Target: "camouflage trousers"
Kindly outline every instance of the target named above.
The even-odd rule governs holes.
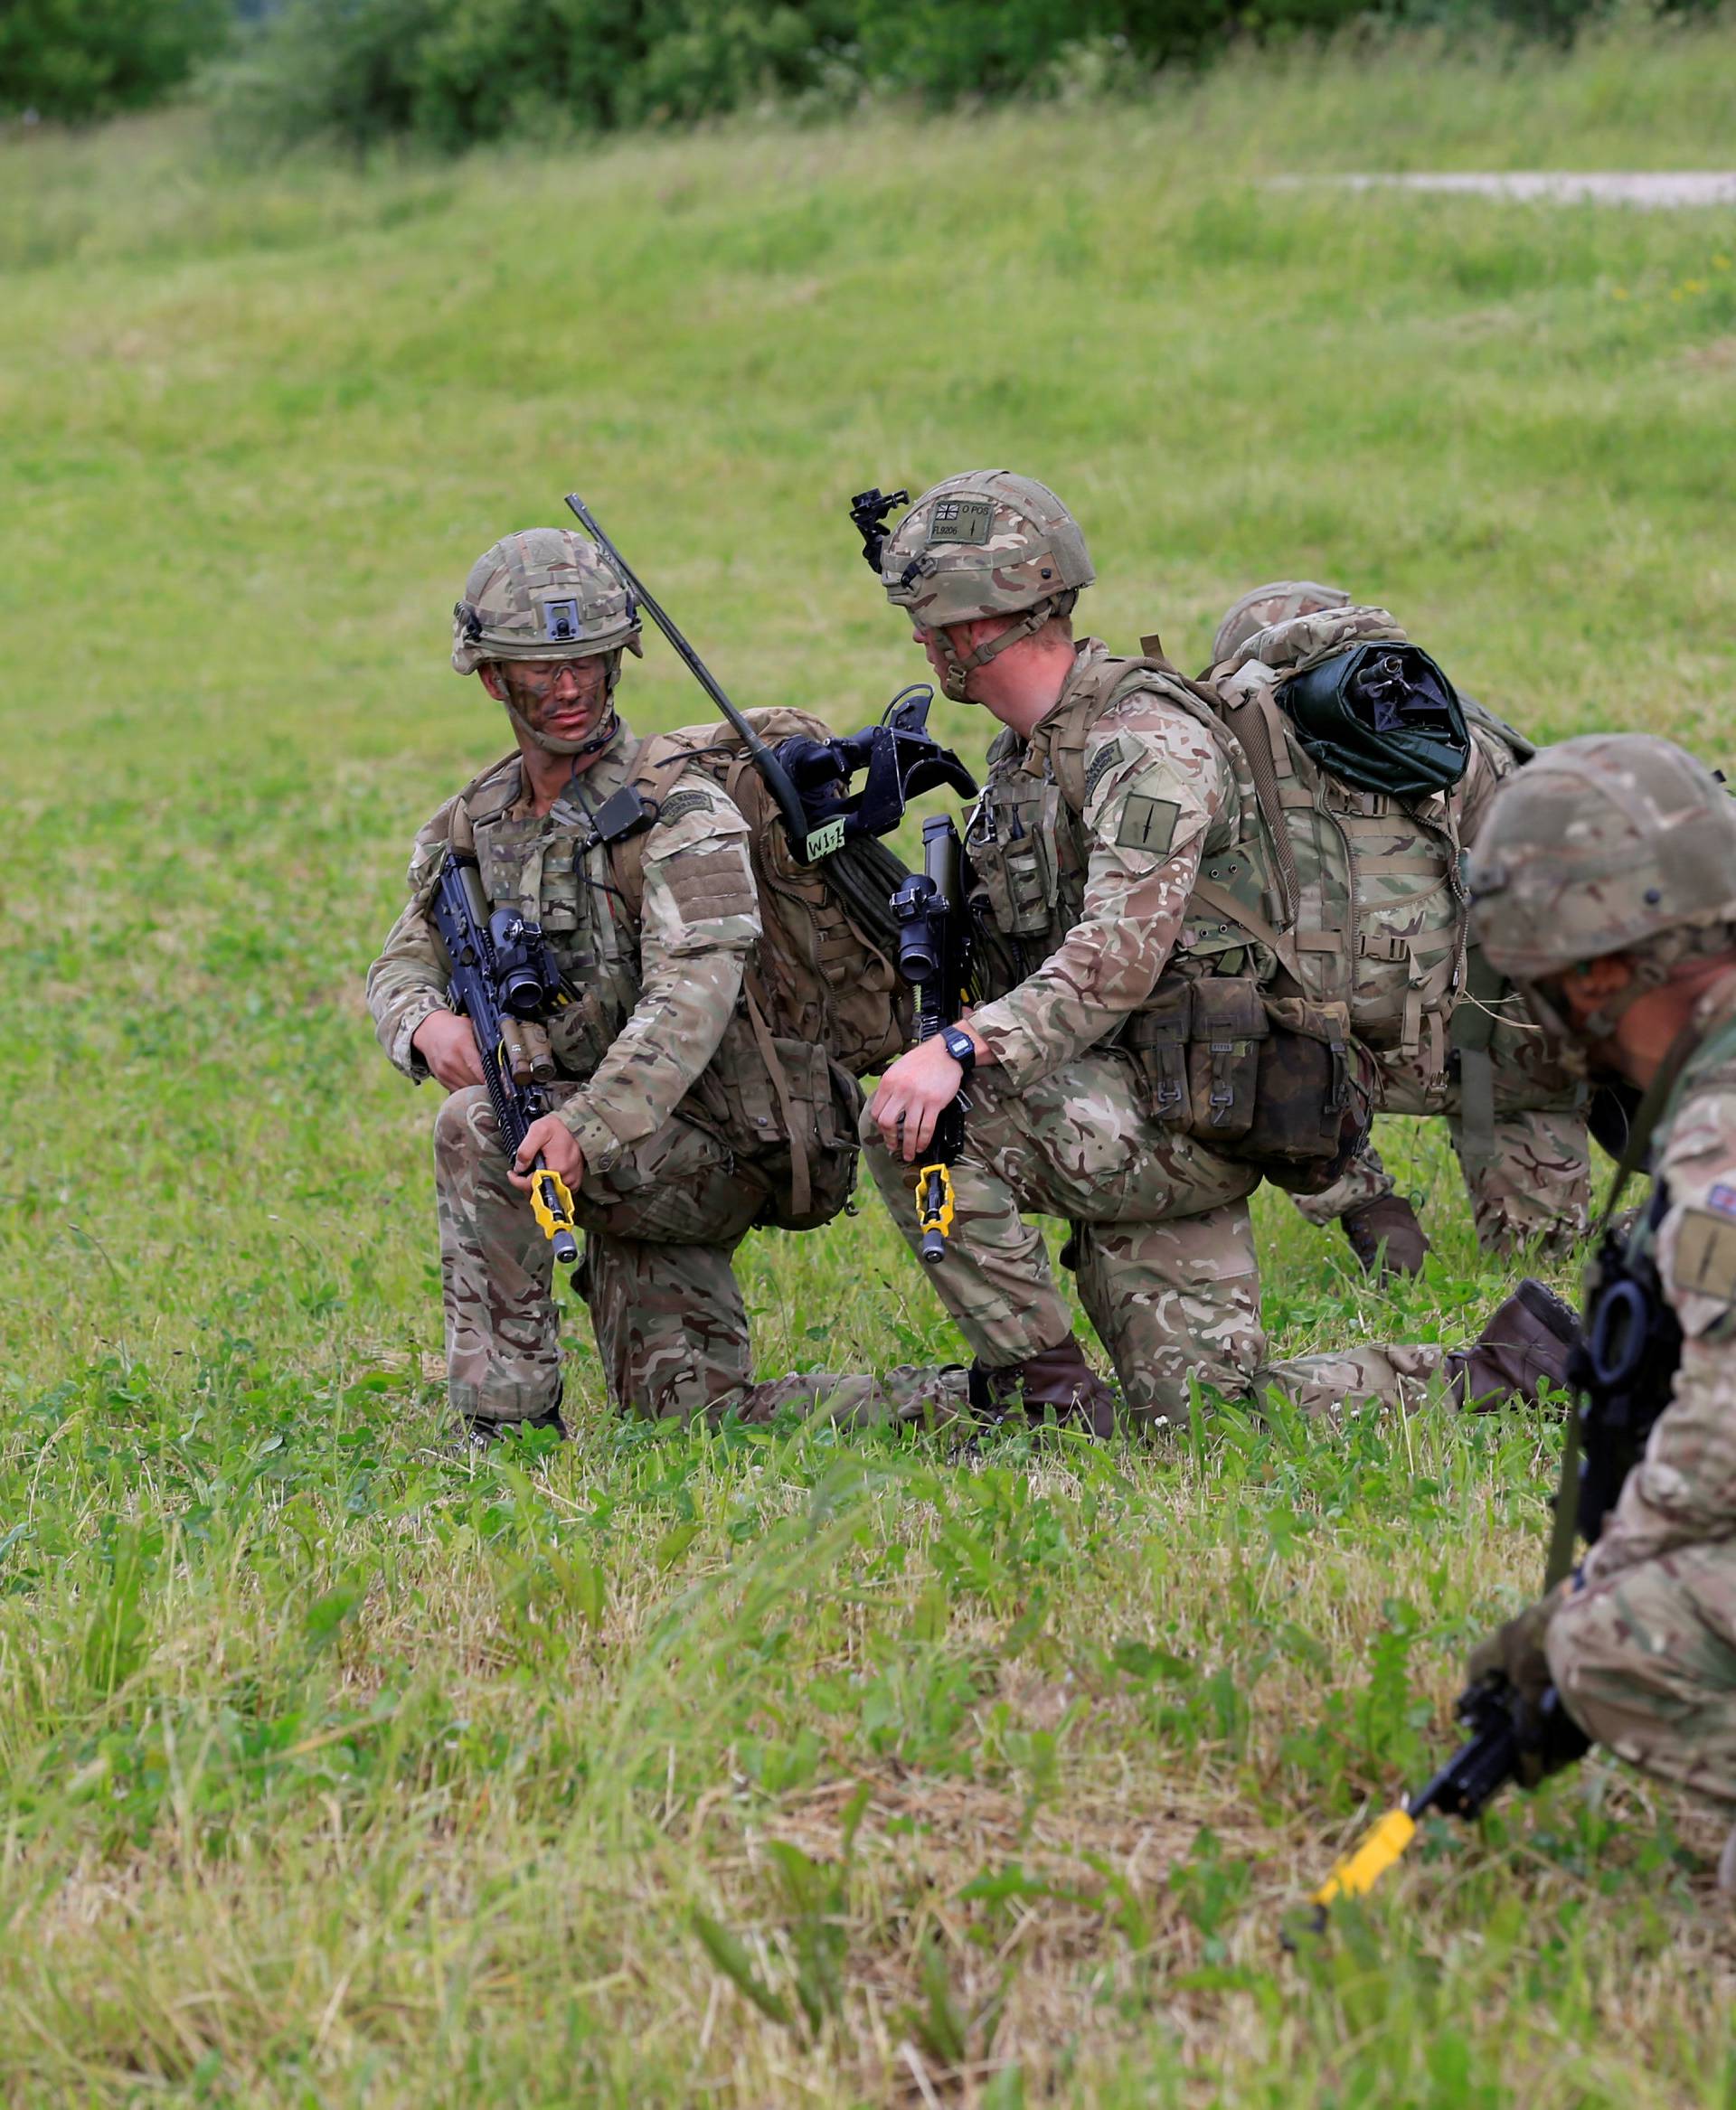
[[[751,1421],[794,1410],[855,1425],[890,1421],[945,1425],[963,1409],[963,1371],[898,1369],[877,1378],[818,1371],[753,1384],[748,1318],[731,1264],[737,1245],[788,1183],[787,1159],[747,1165],[703,1130],[677,1116],[601,1176],[588,1173],[574,1198],[574,1215],[586,1238],[574,1284],[587,1303],[611,1404],[654,1418],[719,1417],[731,1410]],[[460,1416],[506,1424],[546,1414],[561,1395],[560,1330],[552,1248],[534,1220],[526,1197],[512,1187],[487,1094],[477,1087],[449,1096],[435,1121],[434,1145],[449,1399]],[[852,1153],[819,1158],[810,1150],[810,1175],[820,1210],[841,1208],[853,1182]]]
[[[1443,1352],[1434,1347],[1377,1349],[1268,1364],[1260,1313],[1260,1277],[1246,1196],[1260,1180],[1254,1169],[1221,1157],[1144,1116],[1129,1069],[1117,1054],[1088,1054],[1020,1093],[984,1069],[973,1076],[964,1150],[952,1169],[957,1210],[945,1259],[925,1272],[976,1358],[988,1369],[1007,1368],[1061,1342],[1071,1330],[1071,1310],[1055,1284],[1043,1238],[1024,1212],[1070,1220],[1080,1297],[1112,1362],[1128,1410],[1150,1424],[1185,1419],[1190,1382],[1249,1399],[1273,1385],[1307,1412],[1362,1398],[1408,1408],[1421,1404]],[[867,1162],[891,1215],[914,1252],[920,1244],[913,1169],[892,1155],[866,1118],[862,1126]]]
[[[1736,1545],[1723,1541],[1688,1547],[1633,1567],[1567,1598],[1551,1621],[1545,1642],[1552,1674],[1573,1717],[1591,1738],[1643,1769],[1736,1807]]]
[[[1585,1236],[1590,1216],[1590,1171],[1587,1121],[1580,1093],[1526,1043],[1522,1053],[1495,1066],[1493,1127],[1482,1135],[1468,1134],[1457,1079],[1431,1086],[1419,1067],[1392,1056],[1378,1059],[1381,1113],[1418,1118],[1444,1114],[1470,1199],[1478,1244],[1486,1252],[1506,1253],[1536,1241],[1545,1252],[1561,1255]],[[1316,1195],[1293,1197],[1307,1220],[1323,1227],[1393,1192],[1394,1183],[1371,1141],[1335,1184]],[[1495,1053],[1501,1056],[1505,1035],[1497,1033]]]

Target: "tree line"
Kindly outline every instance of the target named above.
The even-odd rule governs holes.
[[[1233,40],[1326,35],[1359,21],[1498,28],[1563,40],[1621,0],[5,0],[0,10],[0,112],[80,123],[193,90],[216,102],[232,135],[259,147],[331,138],[355,148],[396,137],[453,151],[552,121],[583,131],[698,120],[770,101],[837,109],[875,92],[935,103],[1136,81],[1162,65],[1199,61]],[[1657,14],[1704,13],[1715,0],[1649,0]]]

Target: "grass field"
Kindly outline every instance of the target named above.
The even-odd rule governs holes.
[[[360,991],[420,820],[505,741],[494,708],[445,669],[448,608],[476,552],[581,489],[742,702],[797,702],[854,725],[920,668],[852,546],[845,495],[998,459],[1052,481],[1084,519],[1101,578],[1084,612],[1123,645],[1149,626],[1195,664],[1226,601],[1270,574],[1334,577],[1389,605],[1478,692],[1543,733],[1642,725],[1694,739],[1724,764],[1735,655],[1736,218],[1260,188],[1264,174],[1350,167],[1719,165],[1736,134],[1736,36],[1716,30],[1480,66],[1421,49],[1222,72],[1151,103],[561,146],[444,167],[222,169],[190,121],[0,143],[0,558],[8,587],[0,1173],[0,2092],[15,2103],[984,2103],[1645,2105],[1736,2102],[1736,1926],[1710,1892],[1715,1822],[1599,1761],[1497,1811],[1479,1837],[1438,1826],[1383,1898],[1317,1955],[1281,1956],[1278,1917],[1360,1823],[1444,1746],[1464,1647],[1533,1587],[1557,1436],[1523,1419],[1258,1425],[1219,1412],[1175,1448],[998,1438],[976,1454],[804,1431],[684,1436],[609,1422],[589,1343],[571,1341],[578,1441],[545,1464],[442,1455],[427,1097],[378,1060]],[[1393,1132],[1438,1246],[1426,1282],[1378,1297],[1276,1200],[1259,1203],[1269,1327],[1284,1352],[1365,1334],[1457,1337],[1503,1294],[1476,1251],[1444,1137]],[[817,1236],[750,1240],[744,1262],[764,1370],[957,1352],[915,1272],[872,1206]],[[626,700],[646,727],[703,715],[672,656],[654,645]]]

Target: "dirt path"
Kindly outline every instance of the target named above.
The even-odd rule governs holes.
[[[1648,209],[1736,205],[1736,173],[1687,172],[1620,173],[1514,172],[1325,175],[1276,178],[1278,187],[1297,188],[1322,184],[1354,190],[1385,188],[1471,194],[1552,203],[1589,202],[1632,205]]]

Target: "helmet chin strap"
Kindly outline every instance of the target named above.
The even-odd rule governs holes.
[[[976,702],[965,692],[969,674],[1014,645],[1039,632],[1051,618],[1070,614],[1078,598],[1078,589],[1071,589],[1037,603],[1016,619],[1010,627],[976,648],[968,656],[961,659],[952,645],[949,625],[936,631],[946,664],[942,686],[948,699],[962,702]]]
[[[1627,955],[1632,967],[1632,979],[1624,990],[1602,1001],[1596,1012],[1586,1016],[1577,1031],[1588,1042],[1598,1043],[1613,1040],[1618,1020],[1637,1001],[1665,984],[1672,977],[1680,961],[1662,960],[1634,952]]]

